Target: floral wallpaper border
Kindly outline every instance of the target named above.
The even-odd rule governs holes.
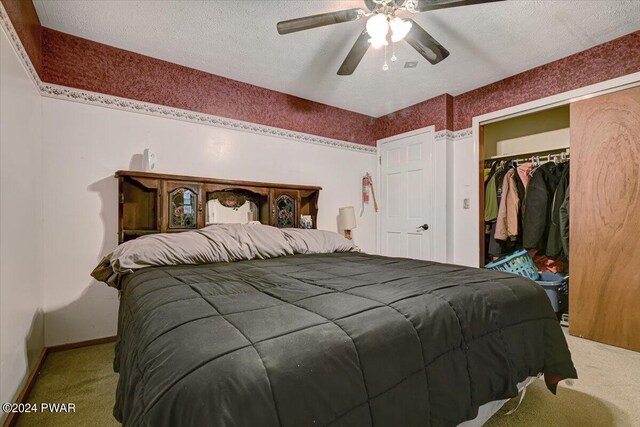
[[[224,128],[295,140],[301,142],[316,144],[353,151],[372,154],[376,153],[375,147],[303,133],[263,125],[180,109],[107,95],[100,94],[46,83],[41,83],[40,89],[43,96],[79,102],[127,111],[147,114]]]
[[[41,80],[24,48],[20,39],[7,14],[3,4],[0,1],[0,24],[5,31],[15,51],[37,87],[41,88],[42,84]]]

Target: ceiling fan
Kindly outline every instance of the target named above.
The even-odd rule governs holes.
[[[351,75],[355,70],[367,51],[370,45],[376,48],[388,45],[390,40],[393,44],[404,39],[430,63],[435,65],[447,57],[450,53],[444,47],[412,19],[403,19],[395,15],[397,11],[406,11],[413,13],[419,13],[439,9],[457,7],[503,0],[363,0],[369,12],[358,8],[320,14],[283,21],[277,24],[278,33],[282,35],[329,25],[359,20],[364,17],[368,18],[365,30],[359,36],[338,71],[337,75]],[[385,56],[384,70],[388,69]],[[395,52],[390,60],[396,61]]]

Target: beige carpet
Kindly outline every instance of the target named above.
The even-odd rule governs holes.
[[[565,332],[579,379],[563,381],[558,388],[557,396],[553,396],[546,388],[542,379],[528,387],[523,403],[513,415],[502,415],[517,404],[516,398],[509,402],[484,426],[488,427],[509,426],[538,426],[543,427],[578,426],[583,427],[618,426],[623,427],[640,426],[640,353],[626,350],[570,336]]]
[[[556,397],[547,391],[541,379],[528,387],[524,402],[512,416],[503,414],[516,405],[516,398],[509,403],[485,425],[492,427],[513,426],[542,427],[578,426],[582,427],[617,426],[623,427],[640,426],[640,353],[633,352],[569,336],[568,341],[580,379],[572,382],[563,382]],[[18,426],[103,426],[118,425],[111,413],[113,407],[117,375],[112,372],[113,344],[104,344],[96,346],[54,353],[48,357],[39,380],[29,397],[29,402],[74,402],[77,409],[75,414],[26,414],[19,418]]]
[[[39,379],[29,396],[27,402],[76,403],[76,413],[36,413],[22,414],[18,419],[17,427],[26,426],[120,426],[111,413],[115,402],[115,391],[119,375],[113,372],[114,343],[110,343],[49,354],[46,360]]]

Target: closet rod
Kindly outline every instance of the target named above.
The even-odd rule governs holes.
[[[506,155],[496,156],[492,156],[484,159],[484,161],[502,160],[519,159],[525,159],[534,156],[543,156],[549,154],[559,154],[563,152],[568,152],[570,147],[566,146],[568,147],[563,147],[554,149],[538,151],[527,152],[510,154]]]

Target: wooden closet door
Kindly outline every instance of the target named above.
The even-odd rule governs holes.
[[[640,351],[640,87],[638,87],[577,102],[571,105],[570,258],[570,334],[632,350]]]

